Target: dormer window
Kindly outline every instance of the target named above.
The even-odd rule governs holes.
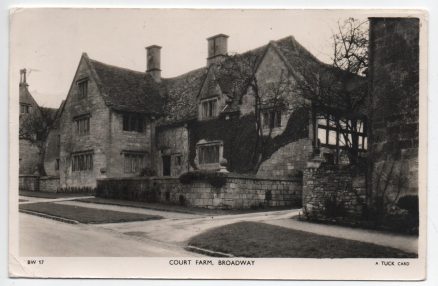
[[[83,98],[87,97],[88,93],[88,79],[82,79],[78,81],[77,82],[79,92],[78,95],[79,98]]]
[[[201,118],[204,119],[212,118],[217,116],[218,114],[218,99],[216,98],[212,99],[209,99],[201,101]]]

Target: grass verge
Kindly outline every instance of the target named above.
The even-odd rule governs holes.
[[[159,216],[124,212],[81,207],[77,206],[59,204],[55,203],[49,203],[40,203],[24,204],[19,206],[19,209],[47,215],[54,217],[64,218],[64,219],[77,221],[86,224],[92,224],[115,223],[137,221],[143,221],[160,219],[163,218]]]
[[[282,258],[286,257],[291,258],[416,258],[418,254],[409,253],[393,248],[363,242],[319,235],[307,232],[290,229],[258,222],[239,222],[210,230],[194,237],[189,241],[188,245],[210,250],[226,253],[239,257],[271,257]]]
[[[103,198],[96,197],[92,198],[87,198],[74,200],[80,202],[102,204],[122,206],[142,208],[164,211],[186,213],[192,214],[207,215],[217,215],[240,214],[283,210],[291,209],[291,207],[269,207],[257,209],[235,209],[231,210],[223,209],[212,209],[196,207],[184,206],[174,204],[154,203],[132,201],[124,200],[109,199]]]
[[[95,194],[87,193],[52,193],[46,192],[28,191],[19,191],[19,195],[22,196],[52,199],[65,198],[78,197],[91,196]]]

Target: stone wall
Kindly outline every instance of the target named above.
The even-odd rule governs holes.
[[[253,176],[245,176],[228,174],[225,183],[222,187],[213,187],[209,182],[201,180],[194,181],[189,184],[184,184],[180,183],[179,179],[174,177],[158,177],[150,179],[144,178],[116,179],[108,179],[98,180],[98,189],[102,189],[109,188],[110,185],[129,186],[130,191],[134,190],[138,193],[131,196],[136,198],[149,197],[139,194],[142,193],[155,191],[156,195],[154,198],[163,203],[178,204],[189,206],[217,209],[242,209],[255,208],[269,206],[278,207],[282,206],[299,207],[301,203],[301,197],[302,187],[301,178],[297,177],[289,180],[276,180],[265,178],[257,178]],[[104,193],[102,190],[97,193]]]
[[[319,167],[314,167],[306,168],[303,173],[303,208],[305,214],[312,218],[326,218],[339,216],[346,217],[358,217],[362,215],[365,202],[366,187],[364,174],[354,174],[349,166],[329,165],[322,165]]]
[[[419,123],[419,19],[413,18],[370,18],[370,41],[369,52],[370,58],[369,71],[371,98],[370,121],[371,125],[370,144],[370,153],[373,164],[372,169],[372,184],[373,192],[394,200],[399,196],[418,194],[418,169]]]
[[[31,175],[35,174],[39,172],[38,167],[40,163],[41,154],[40,150],[37,145],[33,144],[31,141],[24,139],[19,139],[19,175]]]
[[[189,145],[188,141],[189,139],[188,130],[186,126],[175,126],[173,127],[165,127],[157,128],[156,137],[157,152],[156,166],[157,174],[162,177],[163,173],[163,161],[162,156],[171,156],[171,176],[178,176],[183,173],[189,171]]]
[[[156,167],[152,165],[153,159],[153,154],[151,154],[152,130],[150,119],[144,118],[144,132],[128,131],[123,130],[123,113],[112,111],[110,113],[110,128],[109,149],[107,155],[107,164],[105,172],[106,176],[111,177],[128,177],[137,176],[141,173],[127,173],[124,168],[125,164],[125,152],[138,152],[144,155],[145,159],[145,168],[153,169]]]
[[[19,190],[28,191],[38,191],[39,189],[39,176],[29,175],[20,175],[19,178]]]
[[[75,76],[72,83],[60,120],[60,133],[61,137],[60,160],[60,182],[62,188],[69,187],[92,187],[96,186],[96,178],[106,178],[107,158],[110,140],[110,112],[103,99],[99,85],[90,69],[86,59],[82,57]],[[93,151],[93,170],[79,171],[73,172],[71,166],[72,152]],[[83,135],[77,135],[74,117],[86,114],[90,114],[90,129],[89,134]],[[86,98],[80,98],[77,80],[88,78],[88,92]]]
[[[39,181],[39,191],[44,192],[58,192],[60,186],[59,177],[41,177]]]
[[[265,161],[261,164],[257,173],[258,176],[268,177],[275,178],[287,178],[292,177],[297,174],[297,171],[301,172],[306,166],[307,162],[311,157],[313,152],[312,143],[311,139],[306,138],[288,144],[282,147],[272,154],[270,158]]]

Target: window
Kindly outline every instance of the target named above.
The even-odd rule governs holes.
[[[59,165],[60,161],[61,160],[57,159],[55,161],[55,170],[58,171],[59,169]]]
[[[217,116],[217,106],[218,100],[216,97],[215,99],[211,99],[202,101],[201,104],[201,111],[202,117],[203,119],[207,118],[211,118]]]
[[[26,114],[30,113],[31,105],[23,103],[20,103],[20,113],[22,114]]]
[[[219,163],[220,155],[220,143],[212,143],[214,144],[210,144],[202,145],[198,146],[198,158],[199,164],[206,164]]]
[[[83,79],[77,82],[79,92],[78,95],[79,98],[83,98],[87,97],[88,93],[88,79]]]
[[[92,152],[88,152],[84,153],[78,153],[73,155],[72,158],[72,171],[74,172],[81,171],[85,171],[92,170],[93,168],[93,156]]]
[[[323,115],[317,117],[318,135],[318,140],[322,146],[337,146],[340,148],[351,148],[353,142],[357,142],[358,148],[360,150],[367,150],[367,145],[366,122],[361,119],[337,119],[332,116],[327,116]]]
[[[76,133],[79,135],[85,135],[89,134],[90,130],[90,115],[84,115],[76,117],[74,119],[76,126]]]
[[[125,153],[124,154],[124,169],[125,173],[139,173],[145,166],[145,154],[141,153],[133,153],[127,152]]]
[[[281,111],[268,110],[264,110],[266,111],[262,112],[262,122],[263,128],[271,128],[281,127]]]
[[[144,128],[144,118],[142,115],[134,114],[124,114],[123,117],[123,130],[126,131],[130,131],[143,132]]]
[[[182,164],[182,156],[180,155],[175,155],[174,159],[175,161],[175,165],[177,166],[181,166]]]

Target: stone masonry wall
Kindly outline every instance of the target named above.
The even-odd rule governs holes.
[[[395,201],[398,196],[418,194],[418,158],[419,134],[419,19],[413,18],[370,18],[370,88],[372,100],[370,112],[371,116],[370,153],[373,164],[372,171],[372,187],[374,193],[383,194]]]
[[[181,184],[178,178],[154,178],[150,180],[143,178],[132,178],[123,180],[129,180],[130,189],[136,189],[136,192],[149,192],[153,189],[158,190],[158,201],[163,203],[176,204],[181,204],[189,206],[218,209],[244,209],[268,206],[285,206],[298,207],[301,203],[301,195],[302,189],[301,178],[296,178],[289,180],[281,180],[263,179],[252,177],[245,177],[237,175],[231,175],[226,178],[226,182],[224,186],[219,188],[214,187],[209,183],[205,181],[195,181],[189,184]],[[105,179],[98,181],[98,188],[103,188],[113,181],[119,182],[124,179]]]
[[[110,112],[102,97],[100,87],[85,58],[83,56],[80,62],[63,110],[60,120],[61,143],[60,154],[60,171],[59,169],[61,187],[96,187],[96,179],[106,177],[107,157],[109,146]],[[92,150],[93,154],[93,170],[77,171],[73,172],[71,166],[72,153]],[[86,114],[90,114],[90,129],[89,134],[83,135],[78,135],[76,131],[76,126],[74,118]],[[79,98],[79,90],[77,80],[88,78],[88,95],[84,98]]]
[[[183,173],[189,171],[189,138],[188,131],[187,127],[183,126],[176,126],[178,127],[166,128],[159,128],[156,133],[157,154],[156,165],[157,174],[162,177],[163,173],[163,163],[162,156],[165,155],[171,156],[171,176],[178,176]]]
[[[39,183],[39,191],[44,192],[57,192],[60,186],[59,181],[59,177],[41,177]]]
[[[41,154],[40,150],[37,145],[33,144],[31,141],[24,139],[19,139],[19,175],[32,175],[38,173],[38,166],[40,162]]]
[[[338,214],[344,216],[349,216],[356,217],[362,215],[365,199],[366,188],[364,175],[353,175],[349,167],[344,167],[332,165],[323,165],[318,168],[306,168],[303,173],[303,207],[305,214],[315,218],[326,218]]]
[[[20,175],[19,178],[19,190],[30,191],[38,191],[39,189],[39,176],[29,175]]]
[[[152,156],[153,156],[151,148],[151,130],[152,130],[150,122],[146,117],[144,120],[144,132],[128,131],[123,130],[123,113],[111,111],[110,116],[111,119],[109,124],[111,125],[109,145],[110,143],[110,149],[107,154],[107,158],[106,177],[127,177],[138,176],[140,173],[126,173],[124,169],[125,152],[139,152],[145,155],[145,168],[155,168],[152,165]]]
[[[311,139],[306,138],[288,144],[278,150],[268,159],[261,164],[257,173],[258,176],[268,177],[275,178],[288,178],[295,175],[298,171],[302,171],[306,166],[307,162],[311,157],[313,152]]]

